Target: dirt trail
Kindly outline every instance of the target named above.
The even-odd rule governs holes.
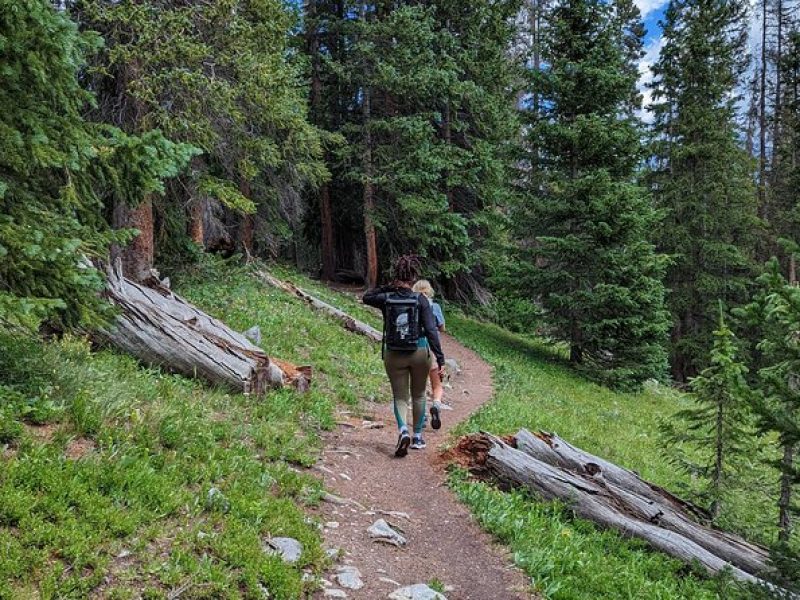
[[[529,598],[525,576],[512,566],[506,552],[481,530],[447,487],[437,447],[446,440],[448,430],[490,399],[492,392],[490,365],[448,336],[442,336],[446,356],[457,360],[463,371],[451,379],[452,389],[446,391],[444,399],[452,404],[454,410],[442,411],[443,426],[437,433],[426,427],[427,450],[411,451],[405,459],[396,459],[393,455],[397,433],[389,400],[369,406],[366,413],[386,425],[379,429],[363,429],[361,418],[352,419],[352,428],[342,424],[328,437],[322,458],[316,467],[329,490],[338,496],[355,502],[347,506],[324,501],[319,513],[326,522],[325,537],[327,548],[341,548],[344,553],[338,564],[355,566],[360,572],[365,585],[359,590],[344,589],[337,585],[334,572],[325,578],[347,593],[347,598],[374,600],[384,598],[398,587],[437,580],[447,586],[447,600],[497,600]],[[401,527],[409,542],[405,548],[375,542],[369,538],[366,529],[380,517]],[[388,516],[376,511],[395,511],[409,514],[410,520],[400,516]],[[321,591],[314,598],[325,598]]]

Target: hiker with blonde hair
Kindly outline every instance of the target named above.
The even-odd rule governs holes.
[[[430,408],[431,420],[431,427],[438,430],[441,426],[441,404],[443,396],[443,387],[441,374],[438,368],[432,367],[429,373],[433,402]],[[445,319],[440,305],[433,301],[434,293],[433,287],[429,281],[425,279],[421,279],[414,284],[413,291],[421,294],[428,298],[436,323],[437,330],[440,332],[445,332]]]

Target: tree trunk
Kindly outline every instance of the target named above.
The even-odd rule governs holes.
[[[569,359],[572,364],[581,364],[583,360],[582,338],[579,322],[575,318],[570,327],[570,355]]]
[[[604,527],[616,529],[624,536],[642,539],[655,548],[688,563],[697,562],[713,575],[728,568],[736,579],[753,583],[763,583],[756,575],[767,568],[767,551],[728,534],[708,528],[694,522],[680,508],[686,504],[668,493],[638,478],[635,474],[575,449],[577,456],[562,455],[563,445],[559,442],[559,453],[545,440],[554,440],[553,435],[541,440],[523,429],[513,442],[526,450],[516,449],[491,434],[482,433],[462,439],[456,451],[466,459],[472,472],[481,477],[497,481],[503,485],[526,488],[546,500],[566,502],[579,517],[591,520]],[[643,487],[649,487],[648,495],[659,499],[653,500],[636,492]],[[594,460],[583,461],[576,458],[584,456]],[[542,461],[538,456],[546,457],[549,462]]]
[[[373,288],[377,285],[378,275],[377,238],[373,220],[375,211],[374,190],[372,180],[372,162],[370,122],[371,117],[370,96],[372,91],[366,86],[364,90],[363,107],[364,151],[363,163],[364,167],[363,201],[366,254],[367,261],[365,279],[368,288]]]
[[[658,509],[657,520],[651,521],[659,526],[687,537],[724,560],[752,574],[764,573],[768,568],[769,555],[766,550],[737,536],[701,525],[698,521],[707,521],[710,515],[701,508],[672,494],[667,490],[642,479],[634,472],[611,463],[573,446],[556,435],[545,432],[533,434],[523,429],[518,432],[515,438],[517,449],[551,466],[562,468],[593,481],[600,481],[639,498],[644,502]]]
[[[188,234],[191,240],[199,246],[204,247],[205,233],[204,223],[206,203],[206,199],[198,196],[190,201]]]
[[[381,342],[383,338],[382,333],[368,324],[358,320],[341,310],[315,297],[291,283],[279,280],[268,273],[262,271],[258,274],[264,282],[276,288],[296,296],[316,309],[326,313],[342,322],[343,326],[350,331],[364,336],[376,342]]]
[[[239,246],[242,253],[244,255],[245,261],[249,263],[254,255],[254,243],[255,215],[251,214],[243,214],[241,217],[241,224],[239,230]],[[251,198],[251,187],[248,181],[244,179],[240,181],[239,188],[241,194],[248,198]]]
[[[760,70],[759,109],[759,162],[758,201],[759,216],[767,223],[769,218],[769,212],[767,204],[766,181],[766,138],[767,126],[766,105],[767,85],[766,81],[767,73],[767,40],[768,6],[767,0],[762,0],[762,20]]]
[[[451,117],[451,107],[450,102],[448,99],[445,103],[443,119],[444,139],[449,150],[452,144]],[[448,180],[450,173],[450,169],[445,169],[444,173],[445,183],[445,190],[449,212],[455,212],[455,207],[454,194]]]
[[[306,0],[306,46],[311,61],[310,109],[313,122],[320,126],[324,126],[324,119],[321,113],[320,103],[322,95],[322,84],[320,76],[320,44],[317,5],[317,0]],[[322,275],[323,280],[330,281],[334,279],[336,266],[334,233],[330,191],[329,183],[323,183],[318,191],[320,207],[321,233],[321,249]]]
[[[154,265],[154,228],[152,202],[149,196],[144,199],[134,208],[130,208],[127,204],[120,202],[115,203],[112,224],[115,229],[130,228],[137,229],[139,232],[133,240],[123,248],[118,248],[112,251],[112,259],[121,258],[124,276],[136,281],[143,281],[151,277],[151,272]]]
[[[299,390],[308,390],[311,378],[311,367],[299,367],[273,359],[243,336],[187,302],[161,285],[145,286],[123,277],[119,265],[108,273],[106,296],[120,312],[112,327],[101,332],[101,336],[114,346],[134,356],[146,364],[161,367],[192,377],[200,377],[213,384],[222,385],[237,392],[260,395],[272,388],[291,386]]]
[[[715,430],[715,462],[712,477],[712,484],[713,498],[710,510],[712,520],[716,520],[719,516],[721,508],[721,501],[720,494],[722,485],[723,467],[723,421],[724,413],[723,402],[717,399]]]
[[[322,233],[321,245],[322,265],[322,276],[324,280],[331,281],[335,279],[336,267],[335,241],[334,236],[333,218],[329,185],[325,182],[320,189],[320,206]]]
[[[784,452],[782,457],[781,464],[780,494],[778,503],[779,511],[779,517],[778,524],[779,530],[778,537],[780,541],[787,542],[790,538],[792,529],[791,514],[791,500],[793,480],[793,471],[794,445],[786,443],[783,448]]]
[[[776,65],[775,74],[773,129],[772,145],[773,147],[771,167],[773,178],[777,172],[780,153],[779,150],[781,142],[782,94],[782,66],[784,13],[782,0],[776,0],[776,18],[777,22],[776,41],[775,64]]]

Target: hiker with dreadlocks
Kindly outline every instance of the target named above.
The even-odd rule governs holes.
[[[435,318],[430,303],[425,295],[413,291],[412,287],[419,277],[421,269],[420,260],[415,256],[401,256],[394,262],[392,274],[394,279],[390,285],[365,292],[363,303],[382,309],[384,320],[384,330],[382,352],[385,367],[392,389],[394,404],[394,412],[400,432],[395,453],[396,458],[407,456],[408,448],[417,449],[425,448],[422,432],[425,418],[426,386],[429,372],[432,367],[431,351],[435,357],[439,378],[444,374],[445,357],[442,351]],[[409,399],[412,403],[413,441],[405,420]]]

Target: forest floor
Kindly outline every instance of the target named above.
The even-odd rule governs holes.
[[[325,449],[316,468],[323,476],[325,487],[348,504],[325,502],[320,509],[325,526],[324,537],[328,548],[340,549],[339,567],[349,566],[357,568],[365,586],[358,590],[345,590],[349,598],[383,598],[399,587],[422,583],[443,590],[450,600],[520,599],[530,597],[525,575],[513,566],[509,554],[475,523],[466,507],[458,502],[448,487],[438,447],[447,439],[449,430],[491,399],[493,393],[491,367],[477,355],[448,336],[443,336],[445,355],[458,361],[461,372],[451,378],[452,389],[446,390],[445,399],[453,408],[442,412],[443,427],[437,431],[425,428],[427,449],[419,451],[411,450],[406,458],[398,459],[393,456],[397,434],[390,401],[370,402],[358,418],[341,414],[338,429],[326,435]],[[371,540],[367,530],[380,517],[401,529],[408,542],[404,548]],[[338,589],[335,567],[329,581]],[[314,597],[324,598],[324,590]]]

